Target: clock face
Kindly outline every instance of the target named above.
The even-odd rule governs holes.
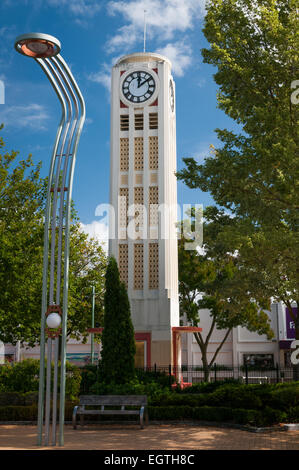
[[[156,88],[156,84],[155,80],[151,74],[145,71],[134,71],[127,76],[124,81],[122,85],[122,92],[125,98],[130,102],[139,104],[144,102],[151,98],[154,93]]]
[[[170,79],[169,88],[169,92],[170,106],[173,113],[174,110],[174,92],[173,83]]]

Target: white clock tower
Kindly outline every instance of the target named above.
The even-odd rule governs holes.
[[[178,263],[176,230],[177,204],[176,177],[176,138],[175,87],[171,72],[171,65],[168,59],[156,53],[135,53],[121,58],[112,69],[111,108],[111,157],[110,202],[115,212],[115,230],[110,235],[109,253],[117,259],[121,278],[127,286],[137,347],[136,363],[139,367],[156,365],[163,366],[179,362],[177,345],[173,345],[173,327],[179,327],[178,276]]]

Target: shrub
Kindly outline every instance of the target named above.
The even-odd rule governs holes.
[[[90,388],[97,382],[98,378],[98,366],[96,365],[89,364],[85,366],[83,367],[85,368],[80,368],[81,379],[80,388],[80,394],[85,394],[89,393]]]
[[[33,359],[27,359],[18,363],[5,365],[0,367],[0,382],[2,385],[1,392],[15,392],[22,393],[38,391],[39,387],[39,360]],[[67,362],[66,363],[66,395],[69,399],[73,399],[78,396],[80,389],[81,375],[78,367]],[[53,384],[54,367],[52,363],[52,386]],[[59,365],[59,377],[60,375],[60,363]],[[60,378],[58,381],[58,386],[60,383]]]
[[[66,397],[70,400],[74,400],[78,396],[80,392],[81,374],[79,368],[76,366],[67,362],[66,365],[66,372],[65,393]],[[58,390],[59,392],[59,388],[58,386]]]
[[[149,405],[148,407],[149,419],[154,420],[175,420],[192,419],[194,411],[192,407],[188,406],[182,406],[178,407],[174,406],[160,406],[158,407]]]
[[[229,385],[223,386],[214,392],[208,395],[207,399],[209,405],[214,406],[228,406],[234,408],[238,408],[259,409],[262,407],[262,403],[261,399],[248,389],[246,385],[242,385],[237,387]]]
[[[232,420],[232,411],[230,408],[226,407],[221,407],[201,406],[203,407],[198,407],[194,408],[194,418],[204,421],[226,422]]]
[[[162,387],[165,388],[174,383],[175,383],[175,379],[174,375],[169,375],[169,373],[158,371],[149,371],[142,369],[136,369],[136,376],[139,382],[146,384],[147,383],[154,382],[158,384]]]
[[[147,395],[149,400],[154,399],[158,400],[160,395],[166,394],[170,395],[171,393],[166,389],[162,389],[157,383],[153,382],[147,383],[148,384],[139,383],[135,380],[130,382],[126,384],[113,384],[96,383],[91,387],[90,391],[95,394],[102,395]]]
[[[269,405],[274,408],[286,411],[291,407],[295,407],[299,405],[299,385],[297,386],[293,386],[281,388],[274,389],[271,393],[271,397],[269,399]]]
[[[288,421],[292,423],[298,423],[299,421],[299,406],[295,406],[297,407],[291,407],[288,412],[287,415],[284,420],[285,422]]]
[[[234,379],[228,379],[223,381],[209,382],[201,382],[193,385],[182,390],[181,389],[177,389],[175,390],[179,393],[187,394],[192,393],[198,394],[199,393],[210,393],[223,386],[224,385],[233,385],[237,386],[241,384],[240,380]]]
[[[21,392],[25,393],[25,392],[38,390],[39,384],[39,360],[33,359],[27,359],[21,362],[12,364],[8,364],[0,367],[0,383],[2,383],[2,391]]]
[[[37,421],[38,413],[38,408],[37,404],[33,404],[29,406],[18,406],[14,405],[4,406],[0,406],[0,421]],[[75,402],[77,401],[71,402],[67,401],[65,404],[65,421],[72,421],[72,415],[74,406],[79,403]],[[52,415],[52,409],[51,411],[51,417]]]
[[[265,420],[263,419],[260,411],[247,409],[240,409],[236,408],[238,409],[232,409],[232,418],[234,423],[247,425],[256,426],[260,427],[264,422]]]
[[[38,403],[38,392],[18,393],[20,392],[1,392],[0,395],[0,406],[4,406],[11,405],[21,406],[32,405]]]
[[[189,406],[194,407],[203,406],[207,404],[207,399],[205,394],[196,394],[198,395],[193,394],[187,395],[172,393],[166,393],[160,395],[155,398],[152,398],[150,401],[151,404],[157,406]]]

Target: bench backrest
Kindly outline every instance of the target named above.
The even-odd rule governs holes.
[[[127,405],[138,406],[147,405],[147,395],[82,395],[79,397],[80,401],[80,405],[101,405],[112,406]]]

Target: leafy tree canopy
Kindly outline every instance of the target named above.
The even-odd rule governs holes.
[[[0,341],[14,344],[19,340],[32,346],[39,341],[40,333],[44,223],[43,221],[47,180],[40,177],[41,164],[34,165],[31,154],[25,160],[19,160],[17,151],[0,153],[0,282],[1,286],[0,295]],[[106,264],[106,257],[102,247],[96,240],[88,240],[88,236],[80,230],[80,225],[73,207],[70,248],[69,301],[68,324],[68,335],[78,338],[81,333],[85,338],[87,328],[91,326],[91,291],[93,283],[96,289],[95,318],[97,322],[101,322],[103,307],[104,276]],[[0,152],[4,147],[4,142],[0,137]]]

